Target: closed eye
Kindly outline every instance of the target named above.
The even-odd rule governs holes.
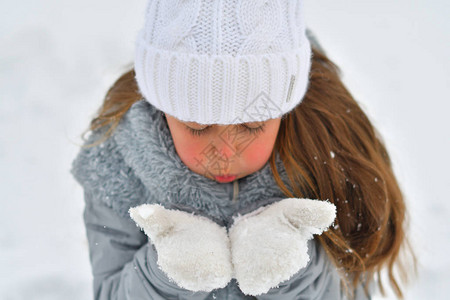
[[[212,126],[208,126],[202,129],[194,129],[188,126],[184,126],[190,131],[190,133],[195,136],[200,136],[206,133],[211,127]],[[260,126],[255,128],[252,128],[245,125],[241,124],[238,126],[244,127],[250,134],[254,134],[255,135],[260,132],[264,132],[265,124],[265,123]]]

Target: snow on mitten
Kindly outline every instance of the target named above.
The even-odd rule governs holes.
[[[307,241],[313,238],[312,234],[320,234],[324,231],[333,223],[336,216],[336,207],[331,203],[325,201],[293,198],[287,198],[258,209],[245,215],[236,217],[228,233],[230,239],[232,260],[236,279],[242,292],[254,296],[266,293],[272,288],[277,287],[280,283],[289,279],[301,269],[305,267],[310,259],[307,250]]]
[[[210,291],[217,288],[224,288],[232,278],[232,268],[230,247],[226,229],[206,217],[194,215],[183,211],[167,209],[158,204],[143,204],[129,209],[130,216],[146,234],[154,245],[157,252],[157,264],[164,273],[180,287],[193,291]]]

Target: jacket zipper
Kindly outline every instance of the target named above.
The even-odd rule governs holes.
[[[232,203],[236,203],[238,201],[239,185],[238,180],[235,180],[233,183],[233,194]]]

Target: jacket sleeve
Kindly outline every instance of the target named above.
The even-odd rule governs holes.
[[[340,277],[335,267],[328,258],[324,250],[316,240],[312,239],[308,241],[308,253],[310,257],[308,264],[288,280],[279,284],[279,287],[270,289],[267,293],[255,297],[259,300],[273,300],[271,299],[284,300],[292,299],[301,300],[314,299],[343,300],[348,300],[340,284]],[[361,284],[355,292],[355,300],[369,300],[372,298],[365,295],[362,285]]]
[[[127,219],[120,216],[103,202],[94,200],[93,193],[84,189],[85,205],[83,217],[86,229],[93,280],[94,300],[111,300],[118,299],[122,300],[143,299],[164,300],[171,299],[207,299],[208,292],[195,292],[180,288],[175,283],[171,282],[156,264],[157,254],[153,245],[148,241],[148,237],[139,229],[131,218]]]

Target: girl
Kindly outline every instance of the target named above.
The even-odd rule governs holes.
[[[389,284],[400,299],[402,294],[397,273],[406,282],[406,264],[400,260],[401,249],[410,250],[406,237],[406,207],[383,142],[341,80],[338,67],[329,60],[309,30],[305,30],[302,1],[151,1],[147,5],[145,25],[137,38],[135,66],[119,78],[109,90],[96,118],[90,124],[90,136],[74,161],[71,172],[84,189],[85,203],[84,218],[89,245],[95,299],[370,299],[377,286],[384,295],[380,272],[386,268]]]

